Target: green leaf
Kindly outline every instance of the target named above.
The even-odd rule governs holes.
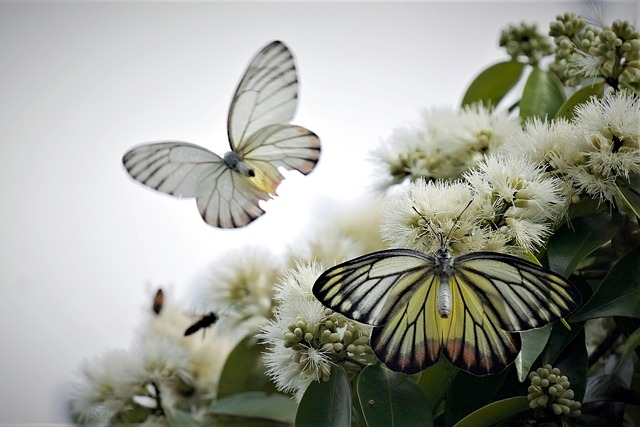
[[[427,409],[428,402],[418,386],[405,376],[389,370],[379,365],[372,365],[367,367],[359,374],[356,387],[357,395],[365,421],[366,425],[370,427],[405,426],[417,425],[422,426],[433,426],[433,418],[431,412]]]
[[[216,417],[216,426],[238,425],[273,426],[292,425],[294,421],[297,408],[296,402],[289,397],[281,394],[273,394],[262,392],[245,392],[235,394],[219,400],[209,408],[209,413]]]
[[[200,425],[188,412],[178,409],[172,408],[165,411],[167,422],[170,427],[199,427]]]
[[[564,102],[565,96],[563,85],[555,74],[535,67],[526,81],[521,100],[519,105],[520,109],[520,117],[522,122],[531,117],[538,117],[542,119],[554,117]]]
[[[525,381],[532,366],[545,347],[552,331],[552,325],[548,324],[543,327],[520,333],[522,345],[521,350],[516,359],[515,364],[517,370],[518,380],[521,382]]]
[[[621,209],[639,218],[640,218],[640,174],[631,174],[628,183],[620,180],[616,184],[616,200],[620,206]]]
[[[523,411],[529,410],[529,402],[526,396],[517,396],[494,402],[479,409],[468,415],[453,426],[456,427],[490,427],[497,423],[507,419]]]
[[[607,212],[601,211],[588,214],[572,219],[570,223],[566,224],[559,228],[549,240],[547,251],[550,269],[567,277],[574,272],[579,263],[593,251],[609,241],[618,233],[627,221],[627,217],[623,214],[615,214],[611,215]]]
[[[510,367],[498,374],[479,377],[462,371],[457,374],[450,387],[446,398],[444,416],[444,425],[453,425],[469,414],[495,401],[519,395],[526,395],[527,385],[519,382],[514,369]]]
[[[418,375],[416,383],[427,399],[431,413],[435,415],[442,403],[450,385],[459,370],[447,361],[445,357],[440,357],[437,363],[423,371]]]
[[[572,330],[568,330],[559,322],[555,322],[553,330],[548,345],[542,355],[542,364],[548,363],[561,370],[562,375],[566,375],[569,379],[573,391],[575,392],[575,400],[581,400],[585,393],[588,358],[586,347],[584,330],[583,325],[572,325]]]
[[[295,423],[295,427],[338,427],[349,426],[351,422],[351,414],[352,406],[351,389],[347,375],[342,367],[338,366],[332,369],[331,376],[328,382],[318,382],[314,381],[310,384],[300,402],[296,416]]]
[[[584,403],[603,402],[623,402],[635,405],[640,405],[640,397],[633,391],[629,389],[622,379],[614,375],[599,374],[589,378],[588,391],[584,397]]]
[[[262,362],[262,354],[265,350],[264,346],[258,343],[257,339],[252,336],[248,336],[237,344],[228,356],[221,374],[219,384],[217,397],[220,399],[238,393],[248,391],[260,391],[277,393],[276,388],[264,372],[264,366]]]
[[[573,119],[575,107],[588,101],[592,96],[601,97],[603,93],[605,84],[603,80],[584,86],[573,93],[562,105],[554,118],[564,118],[569,120]]]
[[[622,316],[640,318],[640,246],[636,246],[619,260],[609,272],[590,300],[571,317],[571,321],[580,321],[595,318],[611,316]]]
[[[628,337],[623,347],[617,367],[618,369],[628,356],[629,357],[640,345],[640,328],[638,328]]]
[[[496,106],[509,91],[514,87],[521,77],[525,64],[514,61],[508,61],[495,64],[482,71],[472,82],[463,97],[462,106],[469,105],[480,101],[487,106]]]

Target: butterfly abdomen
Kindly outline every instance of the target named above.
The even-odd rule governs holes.
[[[440,280],[437,296],[437,310],[439,315],[443,318],[447,318],[450,316],[452,307],[452,296],[449,281],[452,274],[454,259],[451,255],[449,248],[443,245],[437,252],[435,260],[436,273]]]
[[[243,160],[238,154],[232,151],[230,151],[224,154],[223,160],[226,165],[231,169],[240,173],[245,176],[251,177],[255,177],[255,172],[253,168],[245,162]]]

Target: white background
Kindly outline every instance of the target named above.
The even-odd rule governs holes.
[[[0,380],[0,425],[67,423],[65,401],[80,361],[114,348],[127,348],[157,285],[161,284],[188,303],[190,286],[208,264],[230,247],[259,244],[278,252],[322,217],[322,206],[363,195],[371,188],[369,150],[389,135],[394,128],[416,120],[422,107],[457,106],[469,82],[481,69],[506,57],[497,45],[500,30],[511,22],[539,22],[543,32],[558,13],[585,10],[581,3],[558,4],[550,3],[365,3],[107,4],[0,4],[0,183],[2,190],[0,217]],[[301,84],[300,101],[295,123],[311,129],[322,138],[322,158],[315,171],[306,178],[293,173],[281,184],[279,198],[266,204],[267,214],[242,230],[222,230],[207,226],[200,218],[193,200],[179,201],[148,190],[132,181],[121,166],[121,157],[130,147],[143,142],[173,139],[197,143],[222,154],[228,149],[225,126],[228,103],[249,60],[262,46],[274,39],[284,40],[296,55]],[[608,16],[636,21],[638,3],[609,4]]]

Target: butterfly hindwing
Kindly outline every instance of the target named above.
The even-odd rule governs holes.
[[[318,137],[312,132],[300,126],[275,124],[262,128],[251,136],[250,140],[243,146],[240,154],[247,163],[252,166],[255,172],[254,183],[264,191],[270,194],[276,194],[276,189],[283,178],[282,174],[278,171],[278,167],[282,167],[288,170],[297,170],[306,175],[315,167],[320,155],[320,143]]]
[[[244,226],[263,214],[264,210],[259,205],[259,200],[266,200],[270,198],[269,194],[258,188],[251,182],[251,178],[244,176],[226,167],[201,178],[199,182],[196,194],[196,202],[200,213],[205,222],[214,226],[224,228],[231,228]]]
[[[159,142],[138,146],[127,152],[122,159],[125,168],[131,176],[139,182],[155,190],[178,197],[196,197],[198,184],[202,177],[220,174],[226,167],[219,156],[203,148],[193,144],[180,142]]]

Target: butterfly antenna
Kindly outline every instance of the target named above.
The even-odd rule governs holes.
[[[431,226],[431,221],[429,220],[419,211],[417,209],[415,206],[412,206],[412,209],[424,220],[426,224],[434,235],[434,236],[438,236],[437,237],[440,242],[441,246],[444,244],[444,241],[442,233],[434,231],[436,230]]]
[[[473,201],[473,199],[471,199],[465,207],[458,215],[455,219],[453,225],[450,229],[448,234],[447,235],[446,240],[449,241],[450,236],[453,230],[454,229],[455,229],[458,224],[461,217],[468,208],[469,208]]]

